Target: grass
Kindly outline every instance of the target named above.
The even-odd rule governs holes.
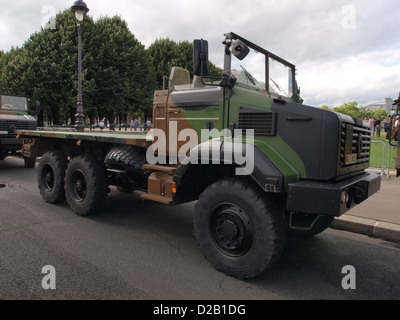
[[[370,160],[370,167],[375,168],[382,168],[382,163],[384,164],[384,168],[387,169],[389,161],[389,147],[390,149],[390,163],[389,168],[394,170],[395,161],[394,159],[397,153],[397,147],[389,146],[389,142],[386,139],[386,133],[382,129],[380,137],[373,136],[372,138]],[[383,160],[383,151],[385,147],[385,157]]]

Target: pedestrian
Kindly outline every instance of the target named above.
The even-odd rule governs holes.
[[[147,125],[147,131],[149,132],[151,130],[151,126],[152,126],[150,118],[147,118],[146,127]]]
[[[104,128],[105,122],[104,124],[105,119],[102,119],[99,124],[100,131],[102,132]]]
[[[390,115],[388,115],[386,119],[384,121],[384,126],[383,124],[384,130],[386,133],[386,141],[390,140],[389,139],[389,137],[391,130],[391,126],[392,118],[391,120],[392,116]]]
[[[397,115],[396,120],[394,125],[394,129],[392,135],[392,140],[397,141],[398,141],[398,137],[400,124],[400,117],[398,116]]]
[[[374,117],[373,119],[370,115],[368,122],[371,129],[371,135],[374,135]]]
[[[131,132],[133,127],[134,129],[134,122],[132,118],[131,117],[130,126],[130,130]]]
[[[137,118],[136,117],[133,123],[134,130],[136,133],[138,126],[139,128],[139,122]]]
[[[377,137],[380,137],[381,125],[381,119],[379,115],[377,119],[375,122],[375,132]]]

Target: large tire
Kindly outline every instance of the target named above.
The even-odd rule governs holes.
[[[195,207],[194,226],[196,238],[200,248],[205,254],[206,258],[219,270],[227,274],[241,279],[254,278],[274,264],[280,257],[284,247],[285,235],[282,211],[255,185],[247,179],[230,178],[218,181],[210,186],[201,194]]]
[[[38,166],[38,174],[37,179],[38,183],[38,187],[41,195],[44,200],[49,203],[57,203],[65,200],[65,194],[64,185],[65,173],[67,165],[67,159],[65,155],[58,151],[49,151],[42,156]]]
[[[143,170],[143,165],[148,163],[146,159],[146,154],[144,149],[139,148],[131,146],[126,146],[122,145],[120,146],[116,146],[110,149],[110,150],[106,156],[104,161],[108,169],[115,169],[124,170],[128,172],[132,178],[136,187],[143,188],[147,189],[147,179],[149,174]],[[123,185],[122,189],[126,189]]]
[[[105,169],[103,164],[91,155],[80,155],[71,160],[67,168],[65,180],[65,189],[67,201],[72,210],[79,215],[83,216],[88,215],[93,213],[103,206],[107,193],[107,187]]]

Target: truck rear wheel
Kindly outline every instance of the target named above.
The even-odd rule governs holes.
[[[195,234],[200,248],[205,254],[207,259],[219,270],[229,275],[242,279],[255,277],[273,265],[279,258],[283,250],[285,239],[285,234],[283,220],[283,215],[280,209],[261,192],[258,187],[246,179],[231,178],[221,180],[209,186],[200,196],[195,208],[194,224]]]
[[[67,201],[72,210],[79,215],[83,216],[88,215],[93,213],[103,205],[107,194],[106,176],[103,164],[91,155],[81,155],[72,159],[69,164],[66,172],[65,183],[65,188]]]
[[[65,173],[67,165],[67,159],[65,155],[58,151],[49,151],[44,154],[41,159],[38,166],[38,187],[41,195],[44,200],[49,203],[57,203],[65,200],[65,194],[64,185]]]

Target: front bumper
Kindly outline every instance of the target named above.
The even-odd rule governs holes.
[[[17,150],[21,148],[23,144],[23,139],[12,137],[0,137],[0,148],[3,150],[11,150],[9,151]]]
[[[362,202],[379,190],[381,185],[381,177],[379,173],[373,172],[365,172],[363,175],[355,177],[336,183],[327,183],[315,181],[299,181],[288,185],[288,195],[287,199],[286,210],[290,212],[313,214],[323,215],[338,216],[342,215],[356,205]]]

